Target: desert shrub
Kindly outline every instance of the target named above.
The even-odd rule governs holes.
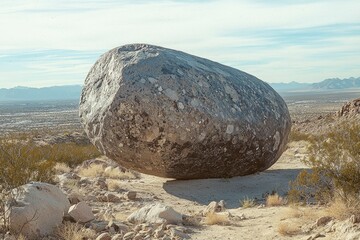
[[[229,219],[226,215],[218,213],[211,213],[213,212],[206,214],[205,221],[204,219],[205,224],[210,225],[225,225],[229,223]]]
[[[353,197],[358,199],[360,192],[360,124],[355,121],[351,122],[343,122],[332,128],[326,133],[312,138],[310,142],[309,153],[309,158],[304,160],[312,169],[302,171],[294,181],[290,183],[291,187],[289,194],[289,200],[307,202],[315,200],[321,203],[331,202],[336,197],[342,199],[346,202]]]
[[[241,207],[246,208],[251,208],[256,206],[256,201],[253,199],[251,199],[247,197],[242,200],[240,202]]]
[[[48,156],[52,156],[50,150],[37,147],[34,143],[15,140],[0,140],[0,183],[3,189],[14,188],[29,182],[30,181],[52,182],[54,173],[53,169],[55,162]]]
[[[51,150],[52,156],[51,154],[51,159],[56,162],[62,162],[72,167],[77,165],[81,163],[85,160],[95,158],[101,155],[99,151],[91,144],[86,144],[66,143],[60,143],[58,144],[41,146],[40,148],[48,149]]]
[[[26,142],[15,139],[1,139],[0,144],[0,217],[1,222],[0,227],[3,231],[8,230],[8,225],[6,209],[6,205],[15,198],[14,193],[11,189],[18,187],[31,181],[52,182],[54,174],[54,168],[55,162],[48,158],[50,154],[46,149],[37,148],[33,142]]]
[[[65,240],[77,240],[90,239],[94,239],[96,238],[96,234],[94,230],[84,228],[84,227],[76,223],[66,223],[62,225],[61,225],[56,229],[55,233],[58,238],[58,239]]]
[[[347,199],[339,198],[335,198],[329,205],[326,210],[327,214],[340,220],[344,220],[347,219],[352,216],[356,216],[356,218],[360,218],[360,203],[358,198],[350,197]]]
[[[284,204],[284,202],[283,198],[276,193],[275,194],[269,195],[267,196],[266,201],[266,206],[270,206],[268,207],[275,206],[280,206]]]
[[[281,235],[286,236],[290,236],[299,235],[297,234],[301,233],[301,229],[296,225],[292,223],[280,223],[278,227],[278,231]]]

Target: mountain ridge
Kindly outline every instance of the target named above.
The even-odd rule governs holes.
[[[21,86],[17,86],[13,88],[0,88],[0,101],[26,101],[49,100],[75,100],[80,98],[82,87],[81,85],[65,85],[63,86],[54,86],[39,88],[27,87]]]
[[[53,86],[38,88],[21,86],[17,86],[12,88],[0,88],[0,101],[26,101],[49,100],[78,100],[80,97],[82,89],[82,85],[65,85],[61,86]],[[303,91],[318,90],[332,90],[343,89],[360,88],[360,77],[351,77],[343,79],[337,78],[331,78],[315,83],[303,83],[294,81],[287,83],[269,83],[270,86],[279,92]]]
[[[351,78],[346,78],[342,79],[338,78],[332,78],[326,79],[322,81],[314,83],[302,83],[293,81],[288,83],[270,83],[268,84],[272,87],[277,91],[281,91],[280,92],[284,91],[305,90],[338,90],[343,89],[360,88],[360,77],[354,78],[356,77],[349,77]]]

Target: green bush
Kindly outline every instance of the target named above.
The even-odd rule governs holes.
[[[289,198],[294,201],[299,200],[306,202],[312,199],[322,202],[328,202],[334,199],[334,197],[339,197],[345,200],[351,198],[358,198],[360,195],[360,123],[348,120],[341,123],[332,128],[325,134],[311,138],[309,150],[310,158],[304,162],[312,167],[310,171],[305,170],[300,173],[295,181],[290,183],[291,187],[289,194]]]
[[[37,145],[32,139],[31,135],[26,136],[9,136],[6,138],[0,139],[0,185],[4,187],[16,187],[24,184],[30,181],[34,181],[51,182],[54,174],[54,167],[57,162],[62,162],[72,167],[81,163],[85,160],[100,156],[100,154],[94,146],[90,144],[64,143],[49,145]]]
[[[24,142],[12,139],[13,140],[0,140],[0,185],[4,188],[14,188],[29,182],[30,181],[52,182],[53,174],[53,169],[55,162],[49,158],[51,154],[50,150],[37,147],[34,143]]]
[[[51,152],[51,156],[48,158],[51,159],[55,162],[62,162],[72,167],[82,163],[85,159],[86,160],[98,157],[102,154],[96,149],[96,147],[91,144],[86,144],[66,143],[58,143],[60,144],[48,145],[43,146],[40,148],[47,149]]]

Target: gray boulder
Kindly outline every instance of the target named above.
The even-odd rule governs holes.
[[[291,121],[287,107],[282,98],[266,83],[249,74],[215,62],[178,51],[145,44],[132,44],[115,48],[102,55],[91,69],[85,81],[80,102],[80,117],[86,133],[92,142],[102,153],[126,167],[145,173],[165,177],[185,179],[240,176],[265,170],[275,163],[284,150],[291,125]]]

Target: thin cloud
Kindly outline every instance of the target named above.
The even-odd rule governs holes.
[[[0,41],[0,86],[47,84],[82,83],[90,67],[101,53],[119,45],[136,42],[149,43],[177,49],[214,60],[241,69],[270,82],[282,82],[295,81],[311,82],[330,77],[360,76],[360,69],[356,64],[360,61],[360,17],[358,13],[360,2],[352,1],[294,1],[284,0],[273,2],[263,0],[249,1],[190,1],[186,0],[170,1],[153,1],[107,0],[103,1],[37,0],[20,0],[15,4],[9,0],[4,0],[0,9],[0,27],[2,34]]]

